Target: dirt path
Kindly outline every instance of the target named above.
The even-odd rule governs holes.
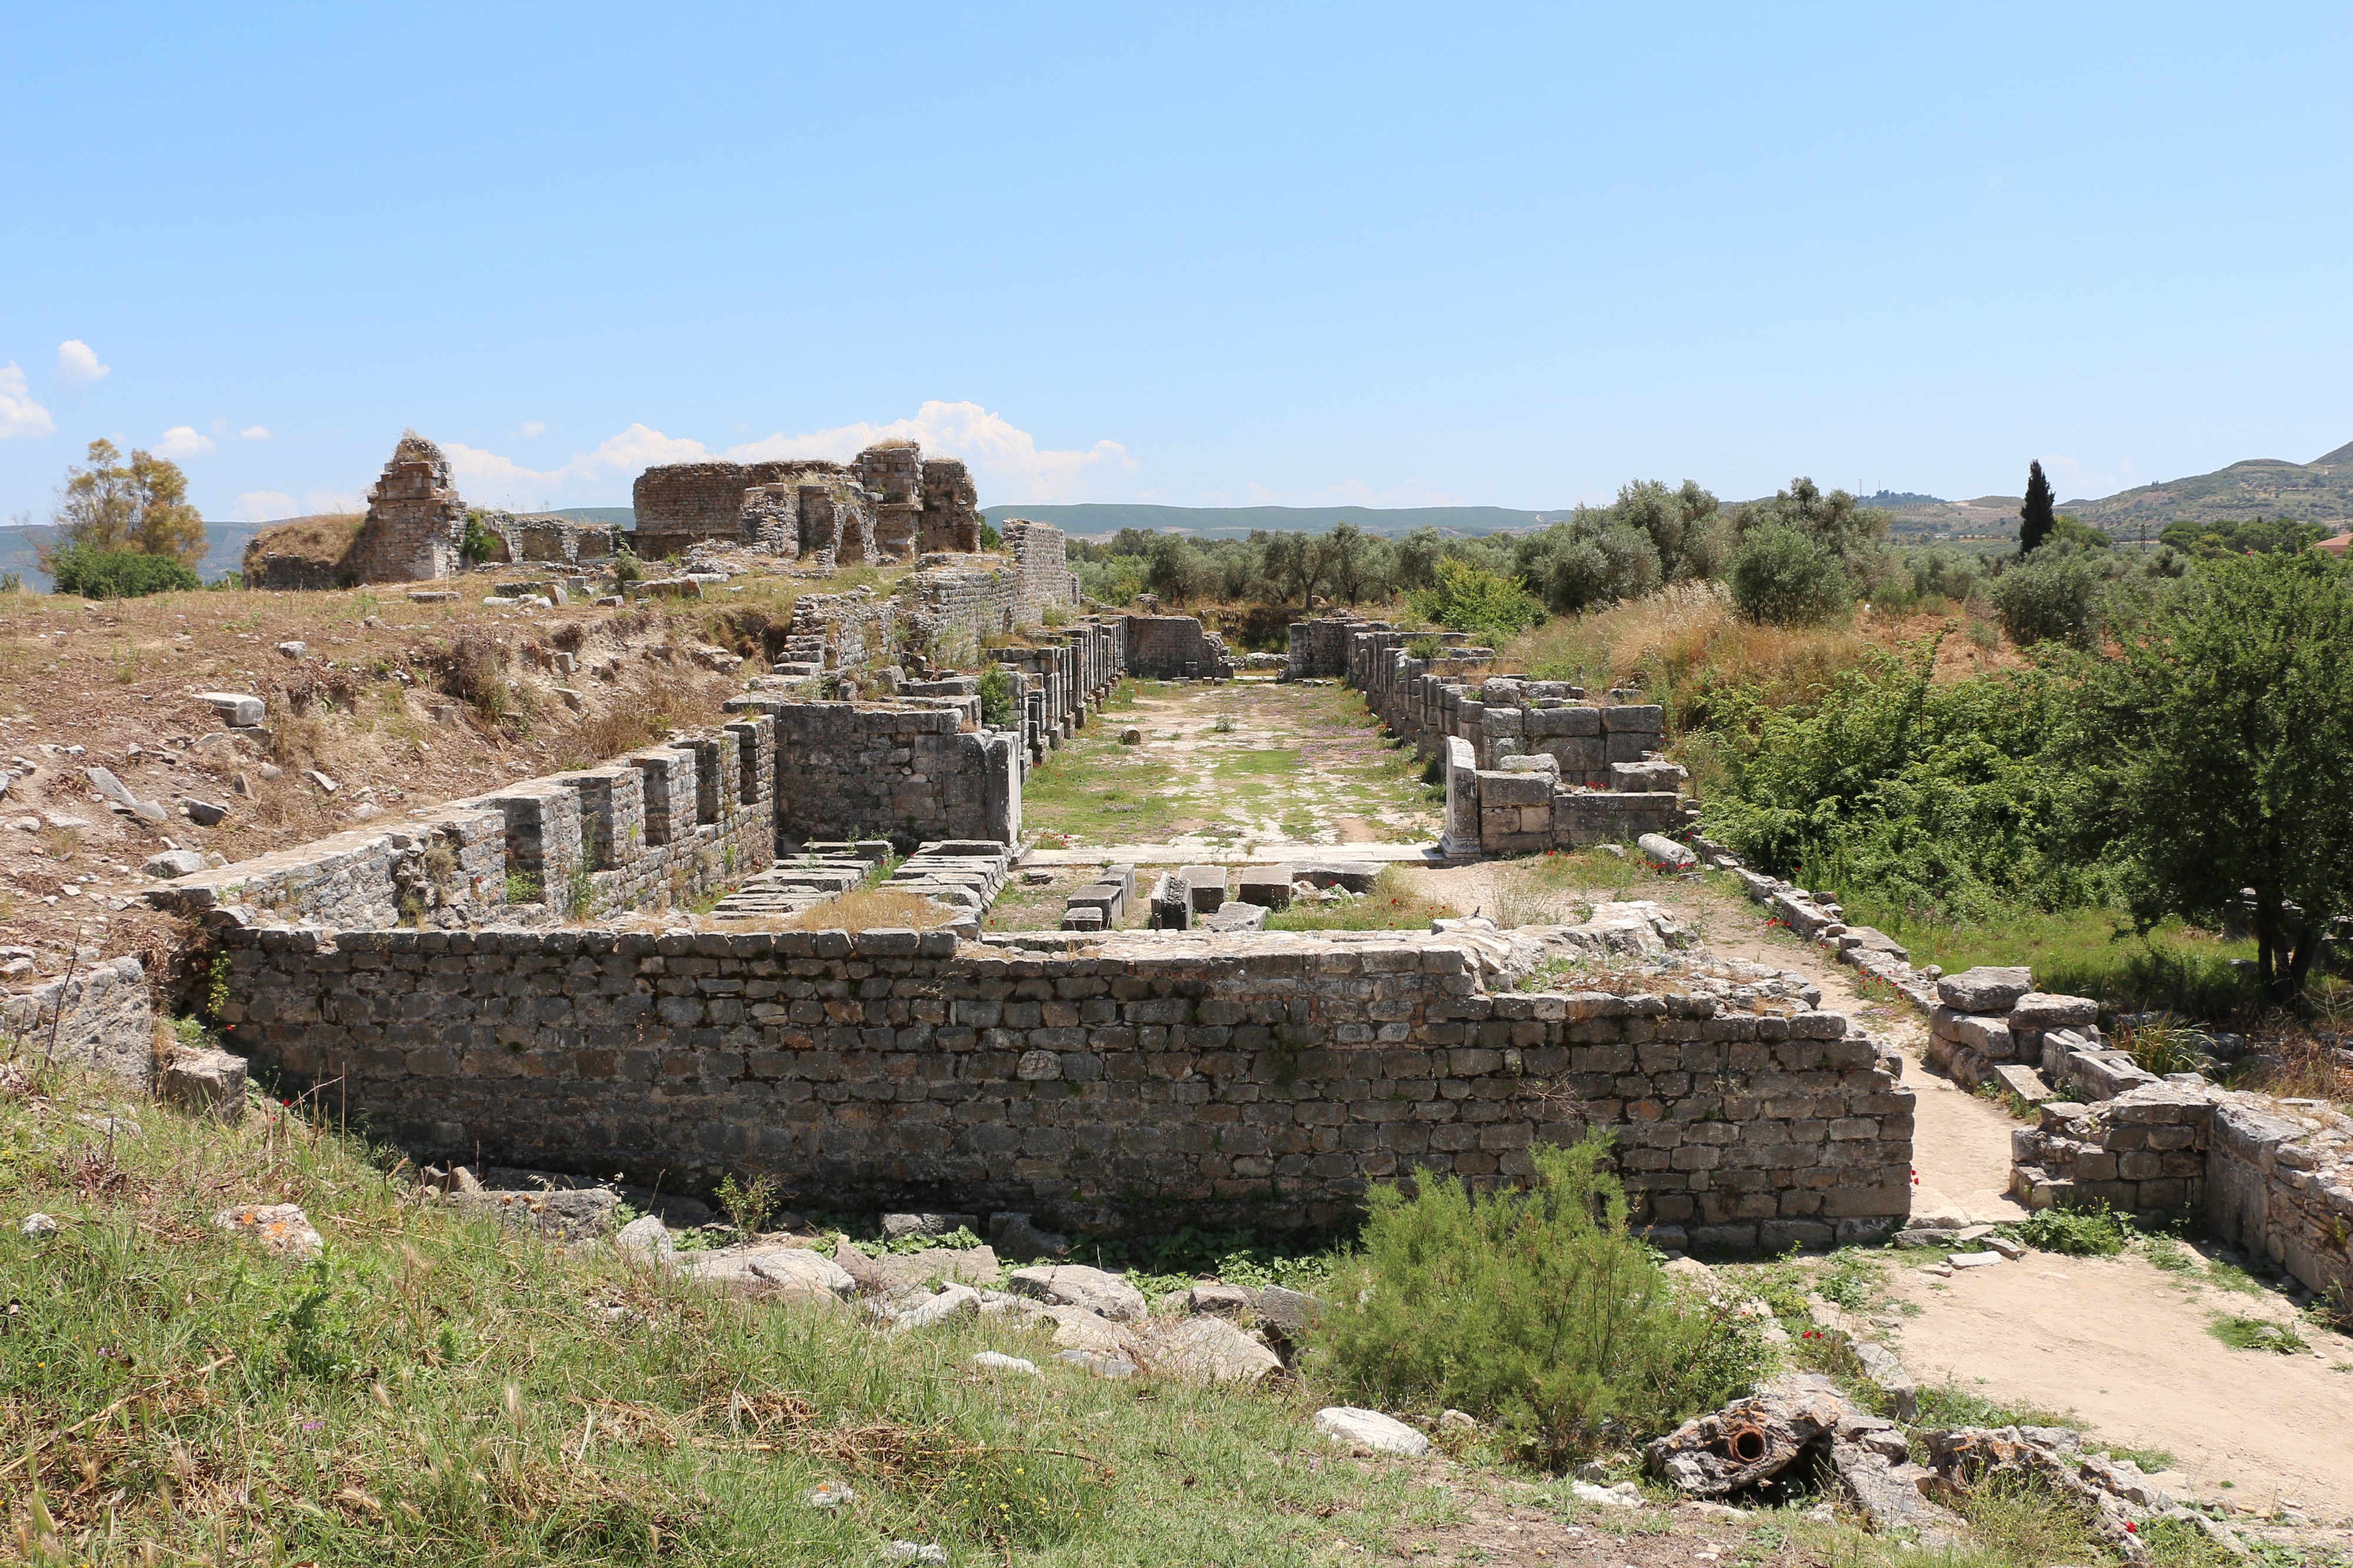
[[[2005,1403],[2028,1403],[2077,1414],[2114,1443],[2171,1451],[2177,1463],[2168,1479],[2200,1498],[2269,1510],[2273,1505],[2300,1506],[2320,1520],[2353,1516],[2353,1341],[2306,1331],[2323,1351],[2293,1355],[2231,1349],[2206,1331],[2210,1315],[2225,1311],[2291,1322],[2284,1301],[2184,1281],[2135,1255],[2084,1259],[2031,1252],[2021,1261],[1957,1273],[1947,1281],[1907,1268],[1896,1282],[1896,1298],[1920,1309],[1901,1330],[1900,1352],[1908,1369],[1923,1384],[1943,1383]]]

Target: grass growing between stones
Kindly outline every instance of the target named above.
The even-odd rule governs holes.
[[[976,1324],[918,1336],[881,1337],[848,1311],[737,1304],[604,1251],[569,1253],[419,1202],[364,1142],[276,1107],[234,1130],[148,1105],[123,1106],[87,1081],[43,1072],[0,1100],[0,1291],[12,1304],[0,1333],[0,1405],[10,1439],[0,1461],[0,1536],[36,1563],[828,1563],[878,1562],[888,1541],[939,1542],[955,1563],[1305,1564],[1354,1557],[1429,1509],[1407,1468],[1339,1461],[1306,1422],[1307,1397],[1290,1385],[1245,1394],[1149,1378],[1111,1383],[1054,1363],[1044,1340]],[[320,1262],[298,1267],[219,1235],[209,1217],[232,1203],[296,1201],[328,1239]],[[984,1347],[1033,1359],[1045,1375],[998,1380],[967,1363]],[[828,1510],[805,1500],[822,1481],[849,1482],[857,1500]],[[27,1237],[16,1222],[33,1210],[56,1217],[56,1234]],[[124,1117],[110,1138],[77,1118]]]
[[[1459,918],[1461,910],[1434,895],[1425,877],[1409,868],[1391,865],[1379,871],[1367,893],[1331,902],[1299,902],[1268,916],[1267,930],[1315,931],[1428,930],[1432,919]]]

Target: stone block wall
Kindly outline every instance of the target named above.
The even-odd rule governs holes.
[[[514,513],[487,509],[480,513],[483,527],[502,547],[495,559],[512,563],[539,563],[602,567],[613,556],[617,531],[613,525],[545,515]]]
[[[1488,994],[1475,952],[1451,938],[1385,933],[1092,939],[1070,951],[960,948],[950,934],[891,931],[659,936],[582,931],[503,932],[230,931],[230,1018],[259,1068],[298,1082],[343,1079],[354,1110],[422,1157],[460,1153],[520,1165],[712,1183],[723,1172],[772,1172],[788,1202],[828,1207],[1026,1207],[1092,1231],[1223,1221],[1294,1229],[1334,1223],[1359,1206],[1369,1184],[1428,1167],[1488,1187],[1527,1176],[1529,1146],[1609,1128],[1639,1216],[1666,1246],[1775,1250],[1884,1233],[1908,1212],[1914,1103],[1896,1058],[1828,1013],[1725,1011],[1712,996]]]
[[[1154,679],[1230,679],[1234,669],[1222,637],[1206,629],[1198,619],[1188,616],[1124,616],[1129,673]]]
[[[1608,702],[1589,702],[1575,685],[1488,673],[1493,650],[1450,647],[1432,661],[1415,658],[1406,647],[1411,637],[1382,622],[1332,616],[1293,624],[1287,679],[1315,679],[1336,671],[1365,693],[1367,705],[1394,732],[1412,740],[1422,757],[1444,760],[1448,792],[1446,851],[1455,856],[1511,855],[1683,833],[1694,811],[1669,784],[1681,782],[1681,768],[1646,762],[1663,746],[1663,710],[1614,692]]]
[[[728,700],[729,710],[765,714],[773,728],[777,770],[790,783],[775,795],[776,835],[779,844],[890,837],[903,849],[925,839],[977,839],[1016,843],[1019,837],[1021,767],[1017,738],[1007,732],[982,732],[951,705],[797,701],[754,694]]]
[[[723,891],[775,859],[776,752],[772,722],[756,716],[632,754],[613,766],[518,782],[480,796],[419,811],[402,822],[367,826],[270,855],[178,879],[147,895],[152,904],[217,925],[277,921],[338,929],[411,922],[425,928],[468,929],[491,920],[547,921],[693,900]]]
[[[2201,1215],[2214,1235],[2270,1260],[2314,1291],[2353,1301],[2353,1119],[2310,1102],[2284,1102],[2198,1083],[2149,1080],[2095,1104],[2062,1101],[2041,1106],[2038,1125],[2012,1131],[2012,1194],[2031,1208],[2107,1206],[2153,1221]]]
[[[648,559],[662,558],[704,542],[804,559],[828,568],[861,563],[913,560],[921,550],[978,550],[976,496],[965,465],[955,459],[925,459],[913,443],[871,446],[847,465],[812,458],[742,463],[722,460],[658,466],[642,472],[633,486],[638,552]]]
[[[23,991],[0,995],[0,1058],[46,1060],[109,1076],[142,1090],[152,1087],[155,1077],[157,1017],[140,959],[127,955],[80,967],[76,973]]]

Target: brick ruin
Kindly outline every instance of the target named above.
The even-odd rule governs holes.
[[[361,582],[428,581],[448,576],[460,568],[466,509],[454,486],[448,459],[437,445],[411,430],[402,437],[369,496],[366,516],[345,563],[349,574]]]
[[[869,447],[846,465],[821,459],[786,459],[744,463],[718,460],[654,467],[640,475],[633,487],[639,554],[651,560],[681,553],[699,543],[754,551],[828,567],[914,559],[925,553],[974,553],[980,549],[980,521],[976,488],[964,464],[955,459],[925,459],[913,442],[886,442]]]

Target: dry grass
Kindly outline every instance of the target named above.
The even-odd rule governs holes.
[[[784,918],[772,929],[786,931],[840,930],[855,932],[871,930],[909,929],[931,931],[954,922],[961,912],[920,895],[886,888],[854,889],[830,901]],[[728,929],[744,929],[730,921]]]
[[[1754,689],[1774,709],[1807,701],[1874,647],[1890,651],[1944,631],[1961,633],[1968,618],[1963,611],[1929,611],[1902,616],[1859,613],[1843,625],[1814,627],[1761,626],[1741,616],[1714,584],[1685,584],[1582,617],[1556,619],[1512,642],[1503,662],[1540,679],[1574,680],[1598,693],[1613,686],[1634,685],[1670,706],[1670,722],[1683,728],[1703,721],[1710,696],[1736,687]],[[1988,648],[1966,635],[1947,636],[1938,651],[1935,679],[1951,680],[2025,663],[2016,649],[1998,639]]]
[[[243,560],[248,570],[264,556],[294,556],[332,568],[341,563],[353,546],[364,519],[364,513],[345,514],[320,514],[294,519],[255,535],[248,542]]]

